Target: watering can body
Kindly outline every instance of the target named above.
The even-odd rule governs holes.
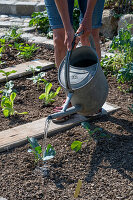
[[[99,111],[99,110],[105,102],[108,94],[108,86],[107,81],[100,65],[98,57],[96,52],[93,47],[84,46],[80,47],[79,47],[72,51],[71,57],[69,65],[69,80],[71,88],[70,89],[71,91],[68,90],[66,86],[65,79],[65,71],[66,59],[63,60],[59,68],[58,74],[58,78],[59,82],[64,89],[65,89],[67,94],[70,94],[68,93],[72,91],[73,95],[72,94],[71,100],[72,106],[77,105],[81,105],[81,109],[77,112],[85,116],[89,115],[94,114]]]
[[[94,40],[93,40],[92,36],[88,39],[90,39],[91,47],[87,46],[82,46],[70,51],[67,51],[66,57],[64,58],[59,67],[58,74],[58,80],[61,86],[64,88],[67,95],[66,101],[61,112],[55,113],[50,115],[49,118],[54,119],[58,117],[61,117],[75,113],[78,113],[84,116],[86,116],[94,114],[98,112],[101,108],[105,102],[108,94],[108,84],[104,74],[100,65],[98,57],[95,48]],[[71,101],[72,107],[68,109],[68,106]],[[74,42],[72,46],[73,48],[74,46]]]

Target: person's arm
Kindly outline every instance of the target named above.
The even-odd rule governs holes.
[[[84,31],[84,34],[83,34],[85,38],[86,33],[87,35],[91,33],[92,29],[92,19],[93,11],[95,7],[97,0],[88,0],[87,5],[86,11],[83,19],[78,30],[77,29],[77,33],[82,32],[80,31]]]
[[[68,4],[67,0],[55,0],[56,5],[62,20],[64,26],[65,32],[65,40],[64,42],[67,47],[68,50],[71,50],[71,46],[74,36],[75,33],[74,32],[73,28],[71,24],[69,15]]]

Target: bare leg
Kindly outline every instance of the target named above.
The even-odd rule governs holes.
[[[64,44],[65,35],[64,28],[60,28],[62,29],[54,29],[53,32],[54,50],[55,57],[55,61],[57,68],[58,68],[61,62],[65,56],[66,52],[66,46]]]
[[[101,54],[100,43],[99,32],[99,28],[97,29],[92,29],[92,33],[94,40],[96,48],[96,51],[100,61],[101,59]],[[89,38],[82,38],[81,43],[83,46],[90,46]]]

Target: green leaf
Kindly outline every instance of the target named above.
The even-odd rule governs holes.
[[[52,83],[47,83],[45,87],[46,98],[47,97],[48,97],[50,90],[52,86]]]
[[[43,154],[43,161],[45,161],[51,159],[56,155],[56,151],[54,149],[51,144],[48,144],[46,149]]]
[[[14,91],[12,94],[11,92],[10,98],[11,102],[13,102],[16,96],[16,93]]]
[[[34,149],[39,146],[40,146],[37,141],[38,140],[32,137],[27,137],[27,138],[29,142],[31,147]]]
[[[10,112],[8,108],[4,108],[3,111],[3,113],[5,117],[9,117],[10,113]]]
[[[39,98],[40,99],[44,99],[46,95],[45,93],[44,93],[40,95]]]
[[[43,153],[42,152],[42,150],[41,146],[37,146],[36,148],[35,146],[35,151],[39,154]]]
[[[76,152],[80,150],[81,150],[82,142],[78,141],[74,141],[71,145],[71,149],[75,151]]]

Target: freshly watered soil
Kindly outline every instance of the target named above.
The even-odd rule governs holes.
[[[132,200],[133,198],[133,116],[128,108],[133,102],[133,93],[129,93],[123,92],[118,89],[118,84],[115,77],[108,76],[109,89],[109,93],[107,101],[114,104],[118,105],[122,108],[114,113],[89,121],[92,130],[96,127],[100,127],[105,136],[101,137],[95,136],[94,138],[90,138],[88,132],[80,125],[66,131],[57,134],[47,139],[46,144],[50,143],[56,149],[56,156],[51,160],[47,162],[49,171],[48,175],[44,176],[38,172],[33,155],[27,152],[29,144],[24,145],[18,148],[13,149],[7,152],[0,153],[0,196],[4,197],[8,200],[36,200],[40,199],[45,200],[61,200],[74,199],[74,193],[79,178],[82,182],[82,185],[78,199],[85,200]],[[65,96],[65,92],[61,89],[59,96],[57,96],[56,101],[51,105],[46,107],[40,99],[39,101],[39,95],[44,92],[43,85],[38,88],[26,77],[14,80],[14,88],[17,92],[17,96],[15,100],[14,107],[18,112],[28,111],[28,115],[23,115],[7,118],[4,117],[2,112],[0,109],[0,131],[10,128],[45,117],[52,113],[55,106],[60,106]],[[59,85],[57,79],[57,69],[53,69],[46,72],[46,80],[52,82],[54,92]],[[77,153],[71,150],[71,145],[74,140],[84,141],[89,139],[88,144],[84,143],[81,150]],[[121,87],[125,90],[129,87],[125,84]],[[53,57],[49,53],[45,53],[48,58]],[[4,87],[4,83],[0,85],[0,90]],[[42,139],[38,141],[42,145]]]

